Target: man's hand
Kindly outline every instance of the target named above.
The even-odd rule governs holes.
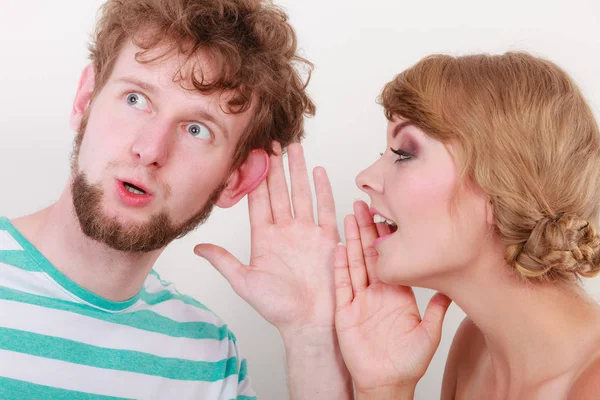
[[[271,168],[267,178],[248,196],[251,230],[251,257],[248,265],[244,265],[224,249],[213,245],[203,244],[196,247],[195,252],[209,261],[230,283],[236,293],[255,308],[263,317],[277,328],[283,336],[286,348],[292,398],[322,399],[343,399],[350,395],[349,379],[338,348],[334,324],[335,299],[333,271],[333,258],[336,245],[339,241],[334,201],[329,180],[323,168],[316,168],[313,175],[317,202],[318,223],[314,220],[312,194],[301,144],[293,144],[288,147],[291,193],[291,202],[285,177],[280,145],[276,143],[274,147],[276,155],[271,156]]]
[[[248,196],[251,230],[251,256],[249,265],[242,264],[226,250],[213,245],[200,245],[195,248],[195,252],[209,261],[230,283],[236,292],[284,335],[290,335],[297,331],[314,328],[332,328],[334,324],[333,257],[335,246],[339,242],[334,203],[330,184],[324,169],[318,168],[313,172],[318,206],[318,224],[314,221],[312,195],[301,144],[291,144],[288,150],[292,200],[291,204],[285,177],[280,147],[277,143],[268,177]]]

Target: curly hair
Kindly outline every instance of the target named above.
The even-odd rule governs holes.
[[[460,149],[461,179],[470,179],[488,194],[494,211],[497,232],[505,247],[505,261],[523,277],[536,281],[576,280],[581,276],[596,276],[600,271],[600,239],[596,231],[600,209],[600,132],[592,112],[579,89],[566,73],[553,63],[524,53],[507,53],[503,55],[475,55],[456,57],[437,55],[427,57],[397,76],[387,84],[380,98],[388,120],[397,115],[412,121],[428,135],[445,143],[457,143]]]
[[[191,80],[193,89],[205,94],[227,91],[233,93],[224,110],[233,113],[243,112],[253,106],[256,113],[237,146],[232,165],[232,170],[242,164],[252,149],[263,149],[272,155],[272,141],[277,139],[284,147],[303,138],[303,117],[315,115],[315,105],[305,91],[313,68],[311,63],[297,54],[297,39],[285,12],[267,0],[108,0],[102,7],[89,50],[95,73],[94,98],[107,82],[123,45],[130,40],[143,50],[136,55],[138,63],[154,62],[177,51],[186,58],[174,79],[182,85]],[[210,80],[204,75],[198,55],[210,58],[211,68]],[[184,69],[192,72],[187,81],[182,74]],[[302,79],[303,71],[308,77]],[[161,54],[156,56],[157,47]]]

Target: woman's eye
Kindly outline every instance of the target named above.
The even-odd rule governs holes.
[[[390,148],[390,149],[393,153],[397,155],[397,159],[396,159],[395,163],[404,161],[409,160],[413,158],[413,155],[405,151],[400,149],[396,150],[397,149]]]
[[[204,125],[200,123],[191,123],[186,126],[186,131],[193,136],[199,139],[210,140],[212,136],[210,130]]]
[[[128,104],[129,105],[137,109],[144,111],[148,108],[148,102],[147,98],[143,95],[139,93],[131,93],[127,95],[126,100]]]

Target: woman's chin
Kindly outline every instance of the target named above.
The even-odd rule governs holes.
[[[435,281],[437,274],[432,271],[417,265],[404,262],[387,262],[387,260],[380,258],[376,266],[376,274],[379,280],[387,284],[406,286],[429,287],[432,281]]]

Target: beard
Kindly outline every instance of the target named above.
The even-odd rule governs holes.
[[[87,120],[85,117],[75,141],[72,155],[71,168],[73,177],[71,185],[73,206],[82,231],[86,236],[111,248],[119,251],[131,253],[146,253],[166,247],[171,241],[184,236],[206,221],[212,211],[217,200],[227,185],[224,181],[213,191],[200,211],[190,217],[182,223],[176,225],[165,210],[152,215],[148,221],[137,223],[123,223],[116,217],[108,216],[103,208],[103,202],[104,192],[99,184],[93,185],[89,183],[84,173],[79,170],[77,160]]]

